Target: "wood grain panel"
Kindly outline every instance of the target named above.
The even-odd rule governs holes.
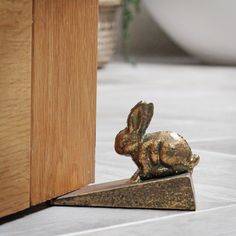
[[[29,179],[30,173],[30,119],[31,81],[31,64],[32,8],[31,0],[23,0],[19,1],[7,0],[1,0],[0,3],[0,112],[0,201],[0,216],[7,215],[29,207],[29,191],[30,183]]]
[[[32,132],[31,179],[31,204],[36,204],[71,191],[87,184],[94,180],[94,160],[95,138],[96,96],[96,60],[97,38],[97,18],[98,4],[97,0],[34,0],[34,31],[33,35],[34,41],[33,59],[32,104]]]

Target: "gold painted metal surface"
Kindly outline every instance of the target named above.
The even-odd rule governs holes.
[[[190,173],[186,173],[180,175],[158,179],[149,180],[134,184],[129,184],[127,180],[122,180],[101,184],[87,186],[59,198],[50,202],[54,205],[83,206],[102,207],[127,208],[136,208],[159,209],[168,209],[191,210],[195,210],[195,205],[194,192],[192,186],[191,175]]]
[[[192,152],[188,144],[184,138],[175,132],[167,131],[162,131],[154,133],[146,134],[145,133],[149,125],[153,115],[154,107],[152,103],[138,102],[131,110],[127,120],[127,127],[118,133],[115,140],[115,149],[118,154],[130,156],[137,166],[138,169],[131,178],[129,182],[133,183],[155,178],[159,178],[167,176],[175,175],[187,172],[192,172],[194,167],[198,164],[200,157]]]

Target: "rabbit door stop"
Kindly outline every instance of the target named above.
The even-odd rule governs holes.
[[[137,170],[130,179],[110,182],[102,184],[95,184],[83,187],[78,190],[58,198],[51,201],[51,204],[56,205],[82,206],[103,207],[134,208],[166,209],[195,210],[196,208],[192,178],[192,174],[194,167],[199,163],[199,155],[193,154],[186,140],[177,133],[169,131],[162,131],[145,134],[153,115],[154,108],[153,103],[139,102],[130,111],[127,121],[127,126],[116,135],[115,142],[115,149],[118,154],[131,157],[137,167]]]

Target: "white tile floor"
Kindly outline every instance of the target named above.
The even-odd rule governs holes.
[[[123,63],[115,62],[98,72],[97,140],[96,157],[96,182],[103,182],[123,178],[128,178],[136,169],[130,158],[118,156],[113,149],[113,141],[117,132],[125,126],[126,117],[131,107],[140,100],[147,100],[155,103],[155,113],[149,131],[172,130],[181,134],[188,140],[194,152],[201,156],[201,161],[194,173],[194,180],[197,203],[197,212],[146,210],[87,208],[65,207],[51,207],[6,223],[0,226],[0,236],[15,235],[65,235],[69,236],[82,235],[159,235],[236,235],[236,152],[234,148],[236,143],[236,67],[219,67],[188,65],[169,65],[149,63],[144,63],[133,66]]]

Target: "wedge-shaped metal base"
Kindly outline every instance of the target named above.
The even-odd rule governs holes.
[[[85,206],[100,207],[132,208],[168,209],[191,210],[195,210],[195,205],[194,192],[192,184],[191,173],[187,173],[185,174],[177,175],[170,177],[145,181],[140,183],[130,184],[125,180],[110,182],[102,184],[97,184],[84,187],[78,190],[58,198],[51,201],[53,205]]]

